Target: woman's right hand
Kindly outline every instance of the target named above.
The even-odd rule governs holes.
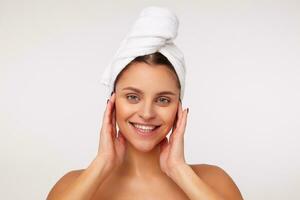
[[[47,200],[56,200],[60,199],[69,200],[82,200],[91,199],[102,183],[110,173],[114,169],[122,164],[124,158],[126,147],[126,140],[120,132],[118,139],[116,136],[116,132],[115,105],[115,94],[113,94],[107,104],[103,119],[100,135],[100,141],[99,146],[98,153],[96,157],[93,161],[86,169],[81,172],[75,171],[70,172],[64,176],[57,182],[48,195]]]
[[[116,125],[115,108],[115,103],[116,95],[114,92],[108,101],[106,109],[103,118],[102,125],[100,133],[100,139],[98,152],[96,160],[97,159],[103,160],[105,171],[108,173],[122,164],[124,159],[126,147],[126,140],[120,131],[118,133],[118,138],[117,135]]]

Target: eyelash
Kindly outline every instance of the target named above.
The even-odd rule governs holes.
[[[139,97],[135,95],[128,95],[125,97],[129,100],[133,100],[132,99],[131,97],[135,97],[133,98]]]
[[[168,98],[164,97],[158,97],[157,99],[159,100],[157,101],[161,100],[163,100],[159,102],[163,102],[161,103],[163,104],[168,104],[172,101]],[[136,95],[129,94],[131,95],[127,95],[126,97],[128,101],[135,100],[133,101],[138,101],[136,100],[140,98]],[[165,102],[166,101],[168,102]]]

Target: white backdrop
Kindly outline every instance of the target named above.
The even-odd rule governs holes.
[[[121,41],[141,10],[144,6],[152,5],[165,6],[177,13],[180,21],[179,34],[176,43],[184,52],[188,69],[184,106],[190,107],[190,112],[185,142],[186,160],[190,163],[206,163],[220,166],[228,172],[239,187],[245,199],[254,200],[300,200],[299,188],[300,182],[299,160],[300,82],[300,5],[299,1],[220,1],[127,1],[90,1],[52,0],[34,1],[0,0],[0,160],[0,187],[1,199],[12,200],[25,199],[36,200],[45,199],[48,192],[60,177],[70,170],[86,168],[97,153],[100,124],[106,103],[104,89],[100,83],[101,74],[117,49]]]

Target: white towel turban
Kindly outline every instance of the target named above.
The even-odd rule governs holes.
[[[181,87],[180,98],[183,99],[185,84],[185,63],[183,54],[172,41],[177,37],[177,33],[179,22],[175,14],[167,9],[158,7],[149,7],[144,9],[143,9],[139,17],[121,44],[110,65],[106,68],[102,77],[102,83],[107,87],[107,91],[109,96],[113,90],[115,80],[118,75],[131,61],[137,57],[154,53],[159,52],[167,58],[173,66],[178,76]]]

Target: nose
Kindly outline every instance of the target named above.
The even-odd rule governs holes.
[[[154,118],[155,118],[155,112],[154,108],[152,104],[152,102],[146,102],[142,104],[141,105],[141,106],[138,113],[139,117],[146,121],[148,121]]]

